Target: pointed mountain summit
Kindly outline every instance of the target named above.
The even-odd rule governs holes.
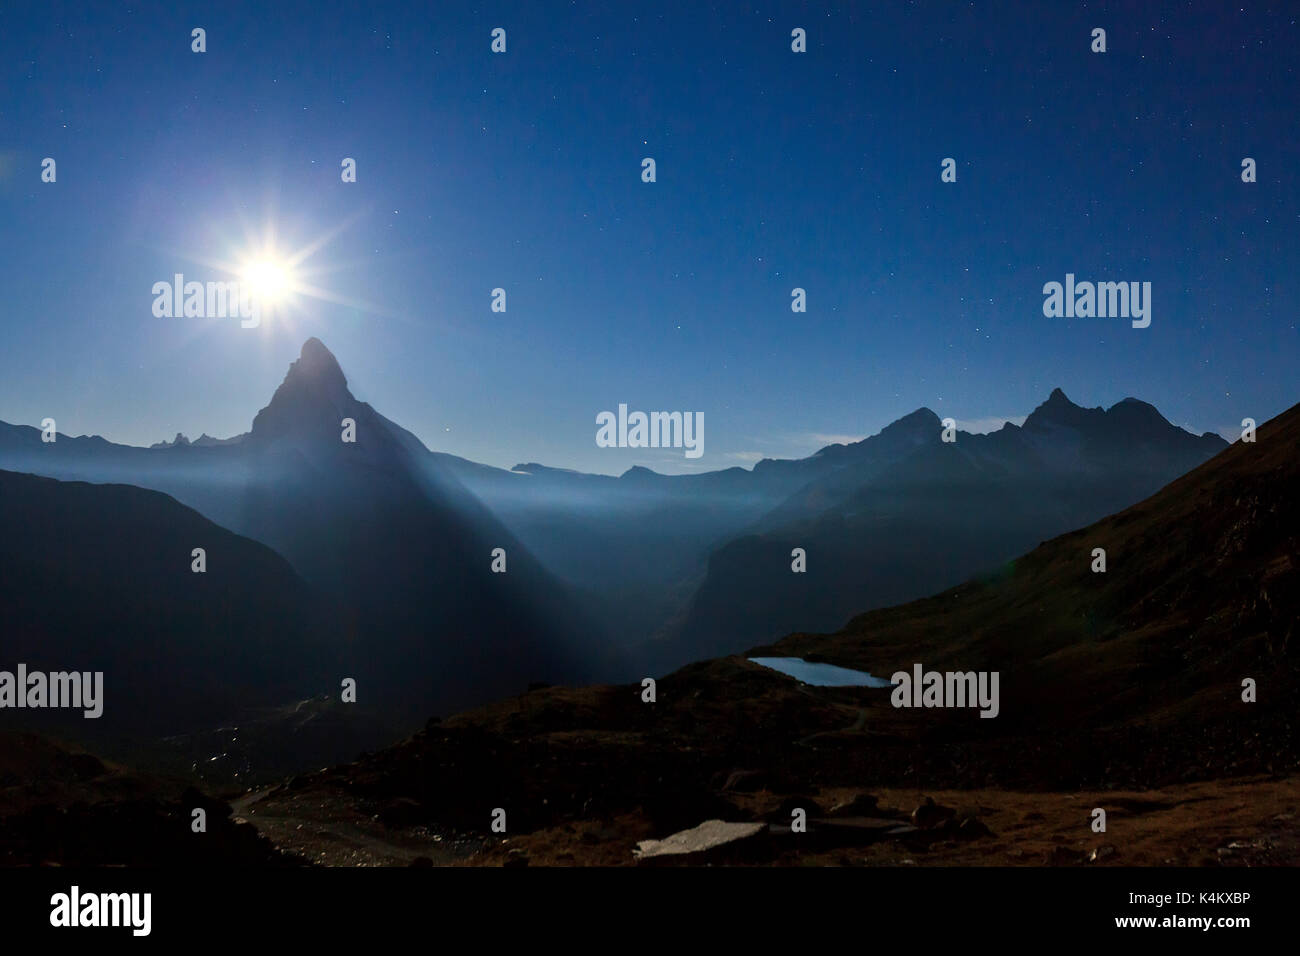
[[[939,416],[928,407],[921,407],[888,425],[880,432],[881,436],[926,440],[931,439],[942,430],[942,422]]]
[[[1054,427],[1081,428],[1096,421],[1105,414],[1102,408],[1087,409],[1072,402],[1059,387],[1053,389],[1047,400],[1040,404],[1026,419],[1023,428],[1030,431],[1050,429]]]
[[[1132,397],[1126,397],[1111,407],[1106,414],[1133,427],[1138,427],[1148,430],[1169,429],[1175,427],[1160,412],[1154,405]]]
[[[1083,468],[1090,457],[1096,465],[1110,468],[1122,463],[1126,468],[1140,467],[1166,472],[1170,463],[1177,469],[1169,478],[1190,468],[1227,447],[1227,443],[1211,433],[1198,436],[1171,423],[1151,404],[1129,396],[1108,408],[1084,408],[1070,401],[1061,389],[1057,388],[1026,419],[1021,431],[1028,441],[1056,467]]]
[[[823,447],[811,457],[815,459],[822,458],[851,460],[879,450],[883,447],[913,447],[937,438],[941,433],[942,423],[940,417],[928,407],[921,407],[888,424],[875,435],[851,443],[836,443]]]
[[[251,437],[256,440],[265,440],[291,434],[319,434],[327,431],[337,438],[341,420],[360,405],[349,391],[347,381],[336,358],[320,340],[314,337],[304,343],[299,358],[293,362],[270,402],[254,419]]]

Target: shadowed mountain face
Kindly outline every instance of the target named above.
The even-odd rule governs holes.
[[[598,673],[604,646],[593,625],[576,610],[565,590],[452,474],[429,466],[426,451],[414,437],[351,396],[335,358],[318,342],[311,339],[239,449],[259,479],[244,497],[242,519],[354,613],[352,626],[367,635],[367,659],[357,661],[388,688],[417,704],[423,693],[411,693],[410,680],[423,681],[441,708],[521,690],[532,680],[577,680]],[[343,420],[355,422],[355,443],[341,440]],[[492,572],[493,551],[504,551],[505,573]]]
[[[229,532],[163,494],[134,487],[66,482],[0,471],[0,668],[13,673],[17,664],[26,664],[29,672],[103,671],[103,715],[88,721],[80,710],[5,710],[6,724],[24,721],[35,727],[61,727],[107,736],[135,733],[171,734],[231,718],[247,708],[333,691],[343,649],[318,599],[282,557],[260,544]],[[194,548],[204,548],[207,572],[194,573],[191,554]]]
[[[244,439],[234,444],[201,446],[176,443],[164,449],[128,449],[93,438],[42,443],[36,430],[5,426],[0,462],[55,477],[122,481],[167,492],[233,531],[253,537],[280,552],[318,590],[349,644],[341,676],[358,679],[358,698],[407,718],[522,690],[531,681],[577,680],[593,676],[603,643],[569,600],[564,589],[452,474],[426,467],[427,451],[410,435],[352,396],[337,361],[320,342],[312,338]],[[506,573],[492,573],[493,550],[505,551]],[[355,441],[343,441],[346,418],[354,424]]]
[[[815,479],[760,521],[749,536],[728,542],[711,555],[708,574],[683,617],[659,645],[656,661],[668,667],[711,653],[726,653],[793,630],[831,630],[857,611],[911,599],[951,585],[976,572],[992,568],[1043,539],[1080,526],[1140,500],[1226,447],[1226,442],[1211,433],[1197,437],[1168,423],[1151,405],[1128,398],[1108,410],[1079,408],[1058,389],[1019,427],[1009,424],[989,435],[957,434],[955,442],[942,442],[940,420],[926,409],[911,415],[860,446],[858,465]],[[796,547],[806,551],[807,572],[793,573],[791,554]]]

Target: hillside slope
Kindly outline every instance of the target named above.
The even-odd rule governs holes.
[[[1136,718],[1179,719],[1209,723],[1225,718],[1249,720],[1250,706],[1262,712],[1296,705],[1297,633],[1300,628],[1300,409],[1299,405],[1260,427],[1255,443],[1238,443],[1146,500],[1090,526],[1048,541],[994,575],[910,604],[861,615],[836,635],[794,635],[776,644],[781,654],[815,654],[840,664],[885,674],[918,662],[941,669],[1000,669],[1003,673],[1004,719],[1009,727],[1098,725]],[[1247,677],[1258,681],[1259,704],[1243,705],[1241,681]],[[1106,550],[1106,573],[1091,571],[1096,547]]]
[[[36,727],[63,726],[93,734],[169,734],[233,717],[244,708],[272,706],[337,689],[345,648],[325,606],[282,557],[261,544],[231,533],[165,495],[133,487],[70,482],[0,471],[0,669],[11,671],[21,662],[31,671],[103,671],[103,716],[85,720],[79,711],[5,710],[6,727],[21,721]],[[206,572],[192,572],[192,550],[205,550]]]

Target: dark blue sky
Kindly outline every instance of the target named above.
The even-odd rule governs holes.
[[[227,435],[245,430],[309,335],[319,336],[338,356],[357,394],[437,448],[501,466],[528,460],[615,474],[638,462],[666,471],[721,468],[766,456],[801,456],[840,436],[861,437],[921,405],[966,422],[1027,414],[1055,385],[1090,407],[1137,395],[1198,433],[1271,417],[1299,400],[1297,318],[1300,147],[1297,6],[1290,3],[903,3],[842,4],[554,3],[10,3],[0,7],[0,274],[6,293],[0,336],[0,418],[145,445],[176,433]],[[329,300],[300,296],[301,309],[248,330],[229,319],[155,318],[151,285],[182,271],[188,280],[227,279],[211,263],[237,258],[271,225],[286,252],[332,236],[300,267]],[[595,447],[596,414],[619,406],[704,413],[705,455]],[[1152,323],[1044,317],[1042,286],[1070,272],[1082,279],[1152,282]],[[1106,28],[1108,53],[1089,52],[1092,27]],[[807,289],[808,313],[790,312],[792,287]],[[808,30],[808,53],[790,52],[792,28]],[[490,53],[490,30],[507,29],[507,53]],[[940,160],[957,159],[957,183],[940,183]],[[207,53],[190,52],[191,28],[207,30]],[[340,182],[342,158],[357,159],[358,182]],[[642,184],[640,161],[654,156],[659,181]],[[490,312],[492,288],[506,288],[508,312]],[[1259,182],[1241,183],[1240,163],[1255,157]],[[57,159],[57,183],[39,180],[45,156]]]

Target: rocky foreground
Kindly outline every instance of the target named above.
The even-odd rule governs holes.
[[[305,861],[272,845],[250,825],[234,820],[229,804],[201,792],[184,780],[139,772],[101,759],[75,746],[30,733],[0,733],[0,866],[159,866],[267,866],[300,865]],[[196,833],[194,810],[202,810],[204,830]]]
[[[1015,752],[996,739],[962,749],[946,732],[925,730],[888,704],[888,690],[808,687],[742,659],[732,658],[696,666],[660,682],[656,703],[643,702],[636,687],[543,690],[439,722],[393,747],[350,763],[216,801],[180,781],[142,775],[32,735],[8,736],[0,763],[0,840],[6,864],[105,864],[401,866],[418,865],[522,866],[803,865],[1286,865],[1300,863],[1300,775],[1259,773],[1206,779],[1212,767],[1152,789],[1130,783],[1147,764],[1115,764],[1115,783],[1052,790],[1033,783],[1069,774],[1071,747],[1044,739]],[[1012,759],[1027,790],[980,784]],[[208,809],[208,833],[191,833],[191,812],[196,805]],[[1106,832],[1092,831],[1093,810],[1107,811]],[[491,831],[495,810],[505,810],[506,833]],[[972,729],[989,723],[967,713]]]
[[[742,659],[731,658],[694,666],[660,681],[656,703],[643,702],[636,687],[543,690],[437,723],[395,747],[237,799],[234,811],[280,848],[322,865],[758,865],[1247,865],[1300,863],[1300,775],[1252,766],[1226,778],[1212,752],[1200,764],[1178,759],[1196,751],[1198,740],[1185,728],[1130,728],[1088,744],[1088,734],[981,740],[977,729],[992,722],[964,713],[966,728],[923,725],[926,718],[891,708],[887,690],[809,687]],[[1104,834],[1091,829],[1096,807],[1108,814]],[[492,833],[493,813],[505,810],[506,833]],[[797,810],[806,826],[794,829]]]

